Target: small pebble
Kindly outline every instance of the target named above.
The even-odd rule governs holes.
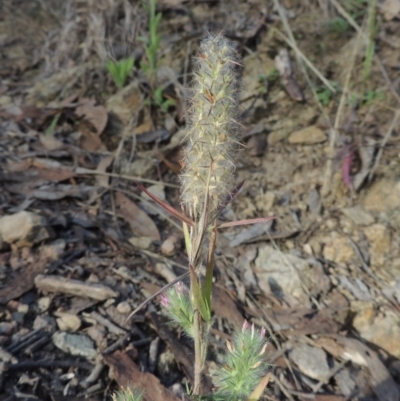
[[[51,304],[51,298],[49,297],[43,297],[38,300],[38,307],[40,312],[46,312],[49,308]]]
[[[14,329],[14,324],[7,322],[0,322],[0,335],[11,335]]]
[[[53,330],[55,327],[55,320],[53,317],[46,315],[38,315],[35,319],[33,325],[33,329],[45,329],[49,331]]]
[[[124,302],[119,303],[116,308],[117,308],[118,312],[122,313],[123,314],[128,314],[132,311],[132,307],[130,305],[127,301],[122,301]]]
[[[22,314],[24,314],[28,313],[29,309],[29,305],[25,304],[20,304],[18,307],[17,311]]]
[[[175,254],[176,250],[177,243],[178,239],[176,236],[170,236],[162,243],[161,247],[161,251],[163,255],[168,256],[172,256]]]
[[[135,247],[142,249],[148,249],[151,247],[152,243],[152,239],[147,237],[131,237],[128,241]]]
[[[70,331],[74,332],[78,330],[81,326],[81,321],[78,316],[72,314],[66,313],[64,314],[58,314],[59,318],[56,321],[58,326],[61,331]]]

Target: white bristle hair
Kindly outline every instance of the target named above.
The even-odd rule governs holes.
[[[190,103],[188,124],[189,128],[184,149],[183,170],[181,175],[182,191],[182,203],[193,219],[197,219],[204,207],[207,181],[209,184],[209,209],[210,213],[218,209],[232,191],[235,184],[236,153],[239,145],[239,125],[235,119],[238,113],[238,75],[236,71],[239,64],[235,51],[231,43],[221,34],[209,36],[202,41],[199,54],[196,60]]]

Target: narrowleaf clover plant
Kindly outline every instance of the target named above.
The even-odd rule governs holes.
[[[189,267],[190,285],[189,290],[178,280],[169,284],[161,297],[161,304],[171,319],[180,325],[184,331],[194,342],[194,381],[190,396],[196,400],[258,401],[268,383],[267,363],[265,358],[266,342],[264,329],[257,330],[245,321],[243,327],[234,333],[232,342],[228,342],[225,363],[219,370],[215,377],[216,389],[213,394],[202,394],[202,377],[207,353],[209,333],[212,322],[212,284],[215,248],[218,230],[229,227],[270,221],[273,217],[260,218],[222,223],[218,223],[218,217],[241,189],[243,182],[235,186],[236,153],[240,148],[239,125],[235,118],[238,113],[238,100],[239,78],[237,70],[240,63],[233,46],[222,34],[208,36],[202,41],[196,62],[190,100],[188,130],[185,140],[183,166],[180,179],[182,185],[181,198],[183,213],[172,208],[149,192],[138,182],[138,186],[167,211],[182,221]],[[201,277],[201,268],[205,264],[205,278]],[[150,300],[146,300],[134,313]]]

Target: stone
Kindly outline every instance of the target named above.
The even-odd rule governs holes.
[[[372,185],[370,189],[368,190],[363,203],[365,210],[373,212],[389,212],[398,210],[400,206],[400,181],[393,180],[389,179],[381,179]]]
[[[335,232],[334,231],[326,241],[323,251],[323,255],[325,259],[332,261],[336,263],[343,263],[350,262],[355,256],[354,251],[349,242],[348,239]]]
[[[151,238],[147,237],[132,237],[128,240],[130,244],[137,248],[144,249],[149,249],[151,246],[153,241]]]
[[[350,370],[348,368],[344,368],[339,371],[334,377],[337,384],[341,392],[344,396],[350,396],[351,394],[354,390],[356,386],[356,384],[354,381],[351,376]]]
[[[81,326],[81,321],[79,317],[75,315],[68,313],[61,313],[57,312],[55,316],[59,316],[57,320],[56,321],[58,326],[61,331],[70,331],[74,332],[78,330]]]
[[[319,128],[313,125],[292,133],[289,135],[288,142],[291,144],[296,144],[309,145],[322,143],[326,141],[327,137],[325,133]]]
[[[277,298],[281,298],[286,297],[288,301],[290,297],[294,307],[299,300],[308,303],[308,297],[303,288],[303,282],[309,281],[307,279],[309,268],[308,262],[291,254],[284,254],[280,251],[268,246],[259,247],[257,258],[255,260],[254,274],[258,282],[261,289],[267,294],[273,293]]]
[[[55,319],[48,315],[38,315],[35,319],[33,325],[33,329],[44,329],[48,331],[52,331],[55,327]]]
[[[387,352],[392,356],[398,359],[400,358],[400,349],[399,345],[400,331],[400,320],[394,313],[389,311],[384,314],[380,313],[376,314],[372,312],[372,308],[368,308],[366,311],[360,310],[356,315],[353,321],[353,326],[363,339],[381,348]]]
[[[123,301],[118,304],[116,308],[117,308],[118,312],[124,314],[129,314],[132,310],[132,308],[128,301]]]
[[[171,236],[170,236],[162,243],[161,247],[161,251],[163,255],[168,256],[172,256],[175,254],[177,245],[178,238],[174,235]]]
[[[311,378],[317,380],[325,380],[329,375],[330,371],[325,351],[319,348],[316,348],[306,344],[298,344],[290,351],[289,355],[290,359],[294,362],[302,373]]]
[[[85,335],[79,334],[71,334],[59,331],[53,334],[52,338],[54,345],[62,351],[68,354],[75,356],[79,356],[84,357],[89,359],[93,359],[97,356],[97,352],[94,347],[93,341]]]
[[[29,309],[29,305],[25,304],[20,304],[17,309],[17,313],[18,312],[22,314],[24,314],[28,313]]]
[[[55,261],[59,259],[63,253],[65,249],[66,245],[66,241],[62,239],[57,239],[51,243],[46,245],[42,248],[43,255],[47,258],[52,261]]]
[[[15,214],[5,216],[0,218],[0,237],[2,241],[10,244],[14,243],[20,246],[31,246],[32,244],[40,242],[49,238],[51,234],[47,228],[47,222],[45,218],[34,213],[25,211],[22,211]]]
[[[49,297],[40,297],[37,302],[39,311],[42,312],[46,312],[49,308],[51,304],[51,298]]]
[[[15,326],[15,324],[14,323],[6,322],[0,322],[0,335],[4,335],[8,336],[12,334],[14,330]]]
[[[373,216],[369,213],[365,211],[360,207],[358,206],[354,206],[356,207],[346,208],[342,209],[342,213],[358,226],[367,226],[373,224],[375,220]]]

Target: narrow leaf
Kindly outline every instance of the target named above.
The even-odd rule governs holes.
[[[192,249],[191,245],[190,236],[188,225],[184,222],[183,223],[183,228],[185,243],[187,254],[190,261]]]
[[[166,211],[183,222],[193,227],[194,227],[195,223],[188,217],[182,213],[178,211],[156,196],[149,191],[143,186],[140,183],[136,182],[137,186]]]
[[[270,379],[271,374],[270,372],[266,374],[249,397],[247,401],[258,401],[262,395],[265,389],[268,384]]]
[[[204,293],[206,302],[210,311],[211,309],[212,285],[214,261],[215,250],[216,244],[217,231],[218,230],[214,229],[211,234],[209,245],[209,249],[206,268],[205,285],[205,289]]]
[[[223,228],[246,225],[256,224],[258,223],[267,222],[273,220],[277,218],[276,216],[272,216],[270,217],[264,217],[251,219],[239,220],[240,221],[226,222],[221,224],[217,226],[218,229]]]
[[[206,303],[204,298],[202,289],[201,284],[198,280],[197,276],[194,269],[191,264],[189,268],[190,269],[191,287],[192,295],[195,307],[197,308],[200,314],[205,321],[208,322],[211,320],[211,312],[208,307],[207,303]]]

